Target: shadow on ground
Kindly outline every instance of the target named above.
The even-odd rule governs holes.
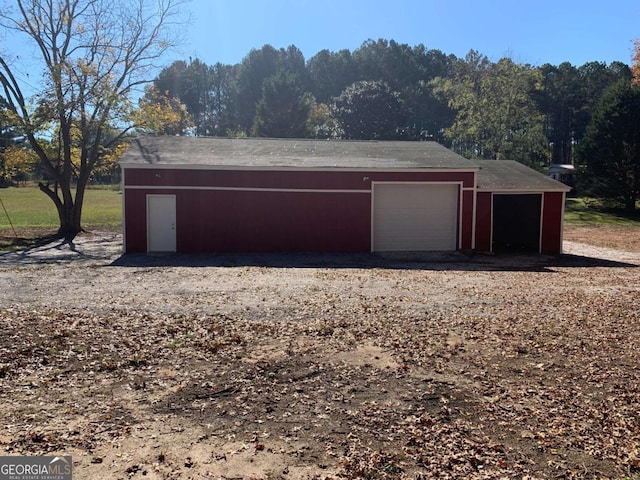
[[[637,264],[566,254],[559,255],[517,254],[484,255],[480,254],[467,255],[460,252],[424,252],[405,253],[335,254],[306,254],[300,253],[270,254],[126,254],[113,261],[110,266],[125,267],[247,267],[300,268],[347,268],[370,269],[376,268],[391,269],[451,271],[519,271],[552,272],[559,267],[596,267],[619,268],[639,267]]]
[[[466,254],[462,252],[413,252],[336,254],[320,253],[248,253],[226,254],[122,254],[122,239],[120,233],[106,232],[88,233],[77,236],[73,241],[67,241],[54,236],[42,238],[25,248],[0,254],[0,265],[10,266],[34,264],[77,264],[122,267],[234,267],[313,268],[371,269],[378,268],[388,269],[450,271],[518,271],[551,272],[560,267],[590,267],[627,268],[640,266],[640,256],[637,262],[635,256],[616,260],[605,254],[609,259],[597,257],[588,250],[579,250],[574,254],[549,255],[514,253],[502,253],[493,255],[477,254]]]

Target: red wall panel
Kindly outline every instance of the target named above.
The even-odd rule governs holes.
[[[463,191],[462,202],[462,217],[461,248],[464,250],[468,250],[473,248],[473,221],[474,199],[474,191],[468,190]]]
[[[125,197],[124,202],[124,249],[126,253],[143,253],[147,251],[147,236],[146,213],[146,192],[139,190],[127,190],[125,189],[123,193]]]
[[[487,252],[491,251],[491,231],[492,227],[491,223],[492,201],[492,196],[491,192],[478,192],[476,199],[476,211],[475,250],[483,252]]]
[[[564,195],[562,192],[547,192],[543,194],[544,202],[543,207],[541,252],[547,254],[559,254],[562,250],[563,207]],[[491,228],[492,196],[490,192],[479,192],[477,195],[476,218],[476,250],[481,251],[491,251]]]
[[[563,208],[564,196],[563,192],[546,192],[544,198],[542,228],[542,253],[549,254],[556,254],[561,253],[562,249]]]
[[[370,195],[359,193],[316,193],[233,191],[190,191],[177,193],[177,238],[178,250],[185,253],[210,252],[370,252]]]
[[[127,253],[142,253],[147,251],[146,228],[146,194],[175,193],[177,221],[176,228],[177,251],[184,253],[231,252],[369,252],[371,226],[370,195],[365,193],[261,192],[257,191],[156,190],[127,190],[125,215],[126,229],[126,240],[125,249]]]

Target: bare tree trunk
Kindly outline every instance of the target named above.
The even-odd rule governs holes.
[[[74,201],[70,190],[70,186],[56,184],[56,189],[52,190],[48,184],[39,183],[39,189],[49,197],[53,202],[56,208],[59,220],[59,228],[57,234],[60,238],[64,238],[67,240],[73,240],[77,234],[81,232],[81,208],[77,209],[77,201]],[[61,200],[57,192],[58,189],[62,191],[64,200]]]
[[[72,240],[82,231],[80,217],[81,208],[77,208],[77,204],[73,203],[73,204],[66,206],[64,210],[65,216],[58,231],[58,235],[68,241]]]

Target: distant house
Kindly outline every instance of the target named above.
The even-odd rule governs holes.
[[[574,187],[574,166],[570,164],[553,164],[548,167],[547,173],[549,177],[550,177],[569,186]]]
[[[354,252],[475,250],[494,251],[512,249],[559,254],[562,246],[563,208],[567,186],[513,161],[474,161],[466,159],[434,142],[349,141],[271,139],[238,139],[175,137],[138,137],[119,161],[123,172],[124,252]]]

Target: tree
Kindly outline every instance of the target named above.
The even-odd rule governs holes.
[[[112,148],[104,155],[99,165],[95,167],[92,173],[92,180],[100,184],[118,184],[121,180],[121,170],[117,162],[118,162],[120,158],[130,146],[129,138],[120,142]],[[113,131],[113,136],[119,135],[119,131]]]
[[[582,85],[577,69],[567,61],[557,66],[546,64],[539,68],[542,78],[543,89],[537,92],[534,97],[541,112],[544,116],[544,132],[549,145],[550,155],[549,163],[556,164],[572,164],[574,156],[574,147],[577,141],[577,114],[582,106],[582,97],[581,93]]]
[[[161,71],[154,81],[154,87],[166,97],[178,99],[186,108],[192,118],[196,134],[202,136],[213,135],[214,127],[211,120],[213,106],[214,74],[214,69],[196,58],[195,60],[190,59],[189,63],[182,61],[176,61]]]
[[[24,143],[24,132],[17,126],[19,122],[9,110],[5,108],[0,97],[0,186],[6,185],[7,179],[11,177],[10,173],[13,169],[7,164],[14,160],[8,160],[9,155],[6,153],[11,149],[16,147]]]
[[[38,187],[54,202],[59,218],[59,235],[72,240],[81,230],[81,217],[85,191],[93,170],[99,166],[105,155],[118,144],[129,129],[130,97],[134,89],[145,82],[154,61],[162,55],[172,43],[168,36],[170,24],[178,17],[181,0],[138,0],[134,3],[123,0],[15,0],[17,9],[0,11],[0,24],[35,47],[37,61],[30,66],[30,70],[42,68],[43,78],[33,98],[26,97],[35,75],[24,81],[19,63],[6,55],[0,56],[0,82],[8,109],[16,116],[47,177]],[[57,147],[53,150],[47,149],[44,134],[56,136],[51,143]],[[105,134],[113,128],[119,128],[119,134],[113,137]],[[74,162],[75,151],[80,158]]]
[[[411,112],[409,123],[414,126],[421,138],[432,139],[445,144],[444,130],[452,124],[455,118],[455,114],[449,106],[447,101],[435,94],[432,80],[439,77],[449,77],[457,59],[452,55],[445,55],[439,50],[428,50],[420,45],[413,49],[413,53],[417,56],[416,61],[420,66],[420,73],[414,82],[403,87],[401,93]]]
[[[407,111],[398,93],[391,90],[386,83],[379,81],[360,81],[349,86],[339,97],[335,98],[331,106],[331,114],[336,120],[340,129],[344,132],[344,137],[349,139],[368,140],[374,139],[383,140],[397,139],[401,137],[407,121]]]
[[[237,120],[239,129],[249,133],[253,127],[256,113],[256,108],[263,95],[263,88],[265,81],[281,73],[295,76],[301,85],[305,84],[306,71],[304,57],[298,48],[292,45],[285,49],[277,50],[269,45],[265,45],[259,50],[253,50],[246,56],[238,67],[236,74],[236,86],[233,103],[237,113]]]
[[[188,62],[182,61],[175,61],[170,66],[163,68],[153,82],[158,91],[167,97],[176,98],[184,105],[191,116],[195,129],[195,134],[199,136],[225,136],[228,131],[237,129],[237,116],[233,108],[234,104],[236,67],[219,63],[209,67],[197,59]]]
[[[619,202],[627,209],[634,210],[640,197],[640,86],[634,85],[624,79],[619,81],[604,94],[593,116],[579,149],[581,168],[580,183],[594,195]]]
[[[400,44],[392,40],[380,39],[376,41],[370,40],[363,43],[353,54],[353,63],[358,76],[357,80],[372,80],[385,82],[394,91],[398,92],[407,107],[407,125],[411,131],[408,135],[413,137],[436,138],[443,142],[441,131],[452,124],[454,116],[446,101],[433,94],[432,79],[439,77],[447,77],[455,60],[455,56],[446,56],[439,51],[426,49],[422,44],[412,47],[407,44]]]
[[[2,166],[0,170],[0,177],[8,179],[14,182],[26,181],[31,177],[38,162],[38,158],[32,150],[16,145],[12,145],[5,149],[2,154],[3,159]]]
[[[309,89],[318,102],[326,104],[330,103],[331,99],[338,96],[347,87],[359,79],[351,54],[349,50],[344,49],[336,53],[325,50],[320,51],[307,61],[307,71],[309,82]]]
[[[550,163],[574,164],[575,148],[583,137],[600,98],[605,90],[619,79],[630,78],[629,67],[619,62],[614,62],[609,65],[599,62],[589,62],[578,68],[574,67],[568,61],[556,66],[546,64],[538,69],[542,76],[542,90],[534,91],[533,95],[538,107],[545,118],[544,131],[548,141],[550,154]]]
[[[307,130],[311,138],[323,139],[336,138],[340,137],[341,133],[334,118],[331,116],[329,104],[321,103],[317,103],[312,96],[310,100],[311,108],[307,120]]]
[[[585,134],[588,126],[597,107],[605,91],[610,87],[620,80],[624,80],[628,82],[631,80],[631,73],[628,66],[619,62],[613,62],[609,66],[603,62],[588,62],[578,68],[580,87],[580,107],[577,112],[576,125],[576,140],[578,144]]]
[[[632,58],[632,65],[631,69],[634,85],[640,85],[640,38],[634,42],[634,54]]]
[[[234,107],[235,77],[236,67],[229,65],[225,65],[218,62],[211,69],[211,98],[210,109],[206,112],[208,123],[211,127],[211,135],[218,136],[225,136],[231,131],[237,128],[238,124]]]
[[[145,94],[139,101],[139,108],[134,113],[134,121],[136,130],[149,134],[162,135],[186,135],[192,125],[190,116],[184,104],[182,104],[178,98],[161,94],[155,85],[150,85],[145,88]]]
[[[453,149],[468,157],[491,159],[509,159],[533,166],[537,166],[546,159],[547,151],[546,140],[543,134],[543,119],[532,97],[532,92],[541,88],[539,72],[526,65],[520,65],[507,58],[502,59],[496,63],[492,63],[484,56],[472,51],[458,64],[452,77],[434,81],[437,92],[447,98],[451,108],[457,112],[453,125],[446,130],[446,135],[453,143]]]
[[[282,72],[279,73],[265,80],[262,89],[262,97],[256,107],[253,130],[255,136],[279,138],[303,138],[307,136],[306,122],[311,109],[311,100],[309,95],[304,93],[302,87],[299,83],[296,76]]]

